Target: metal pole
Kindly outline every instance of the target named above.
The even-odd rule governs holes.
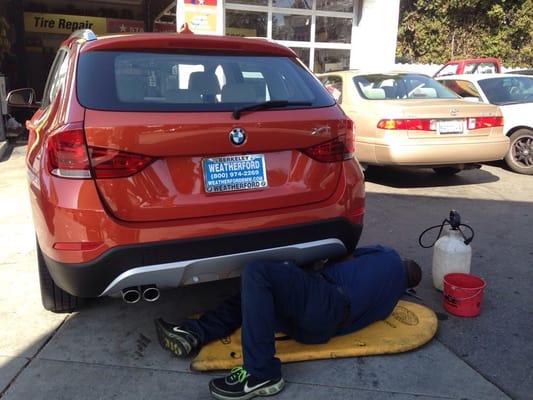
[[[0,142],[5,141],[6,137],[5,120],[3,116],[7,114],[6,93],[5,76],[0,72]]]
[[[153,19],[151,7],[151,0],[144,0],[143,3],[144,18],[145,32],[152,32],[153,30]]]
[[[2,142],[6,140],[6,133],[5,129],[4,116],[2,115],[0,119],[0,142]]]

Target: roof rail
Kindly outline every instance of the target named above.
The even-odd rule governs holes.
[[[96,40],[98,38],[97,37],[94,32],[90,29],[81,29],[75,31],[71,34],[69,38],[76,39],[82,39],[88,41]]]

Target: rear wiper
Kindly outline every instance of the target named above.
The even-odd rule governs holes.
[[[272,101],[267,101],[260,103],[244,106],[235,109],[232,114],[233,118],[237,120],[240,119],[241,113],[245,111],[252,111],[273,108],[277,108],[293,106],[308,106],[312,105],[312,102],[291,102],[287,100],[270,100]]]

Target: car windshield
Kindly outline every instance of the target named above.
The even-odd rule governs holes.
[[[334,100],[320,84],[297,59],[288,57],[255,55],[239,55],[215,53],[178,53],[111,51],[93,51],[80,54],[77,76],[77,93],[80,103],[87,108],[103,110],[134,111],[231,111],[241,107],[270,101],[286,102],[288,107],[300,108],[329,106],[334,104]]]
[[[483,79],[478,82],[490,103],[498,105],[502,105],[524,103],[529,103],[533,102],[533,77],[505,76],[507,77],[502,77]]]
[[[454,99],[460,97],[433,79],[424,75],[404,73],[406,74],[375,74],[354,76],[353,80],[360,95],[364,98],[370,100],[387,100],[410,99]]]

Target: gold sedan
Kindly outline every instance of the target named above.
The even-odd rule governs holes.
[[[478,167],[480,162],[502,159],[508,151],[509,139],[503,134],[503,117],[498,107],[462,99],[457,95],[426,75],[402,72],[378,73],[366,73],[359,71],[342,71],[322,74],[318,77],[348,115],[355,121],[356,144],[354,153],[362,165],[397,165],[427,167],[433,168],[437,173],[450,175],[469,168]]]

